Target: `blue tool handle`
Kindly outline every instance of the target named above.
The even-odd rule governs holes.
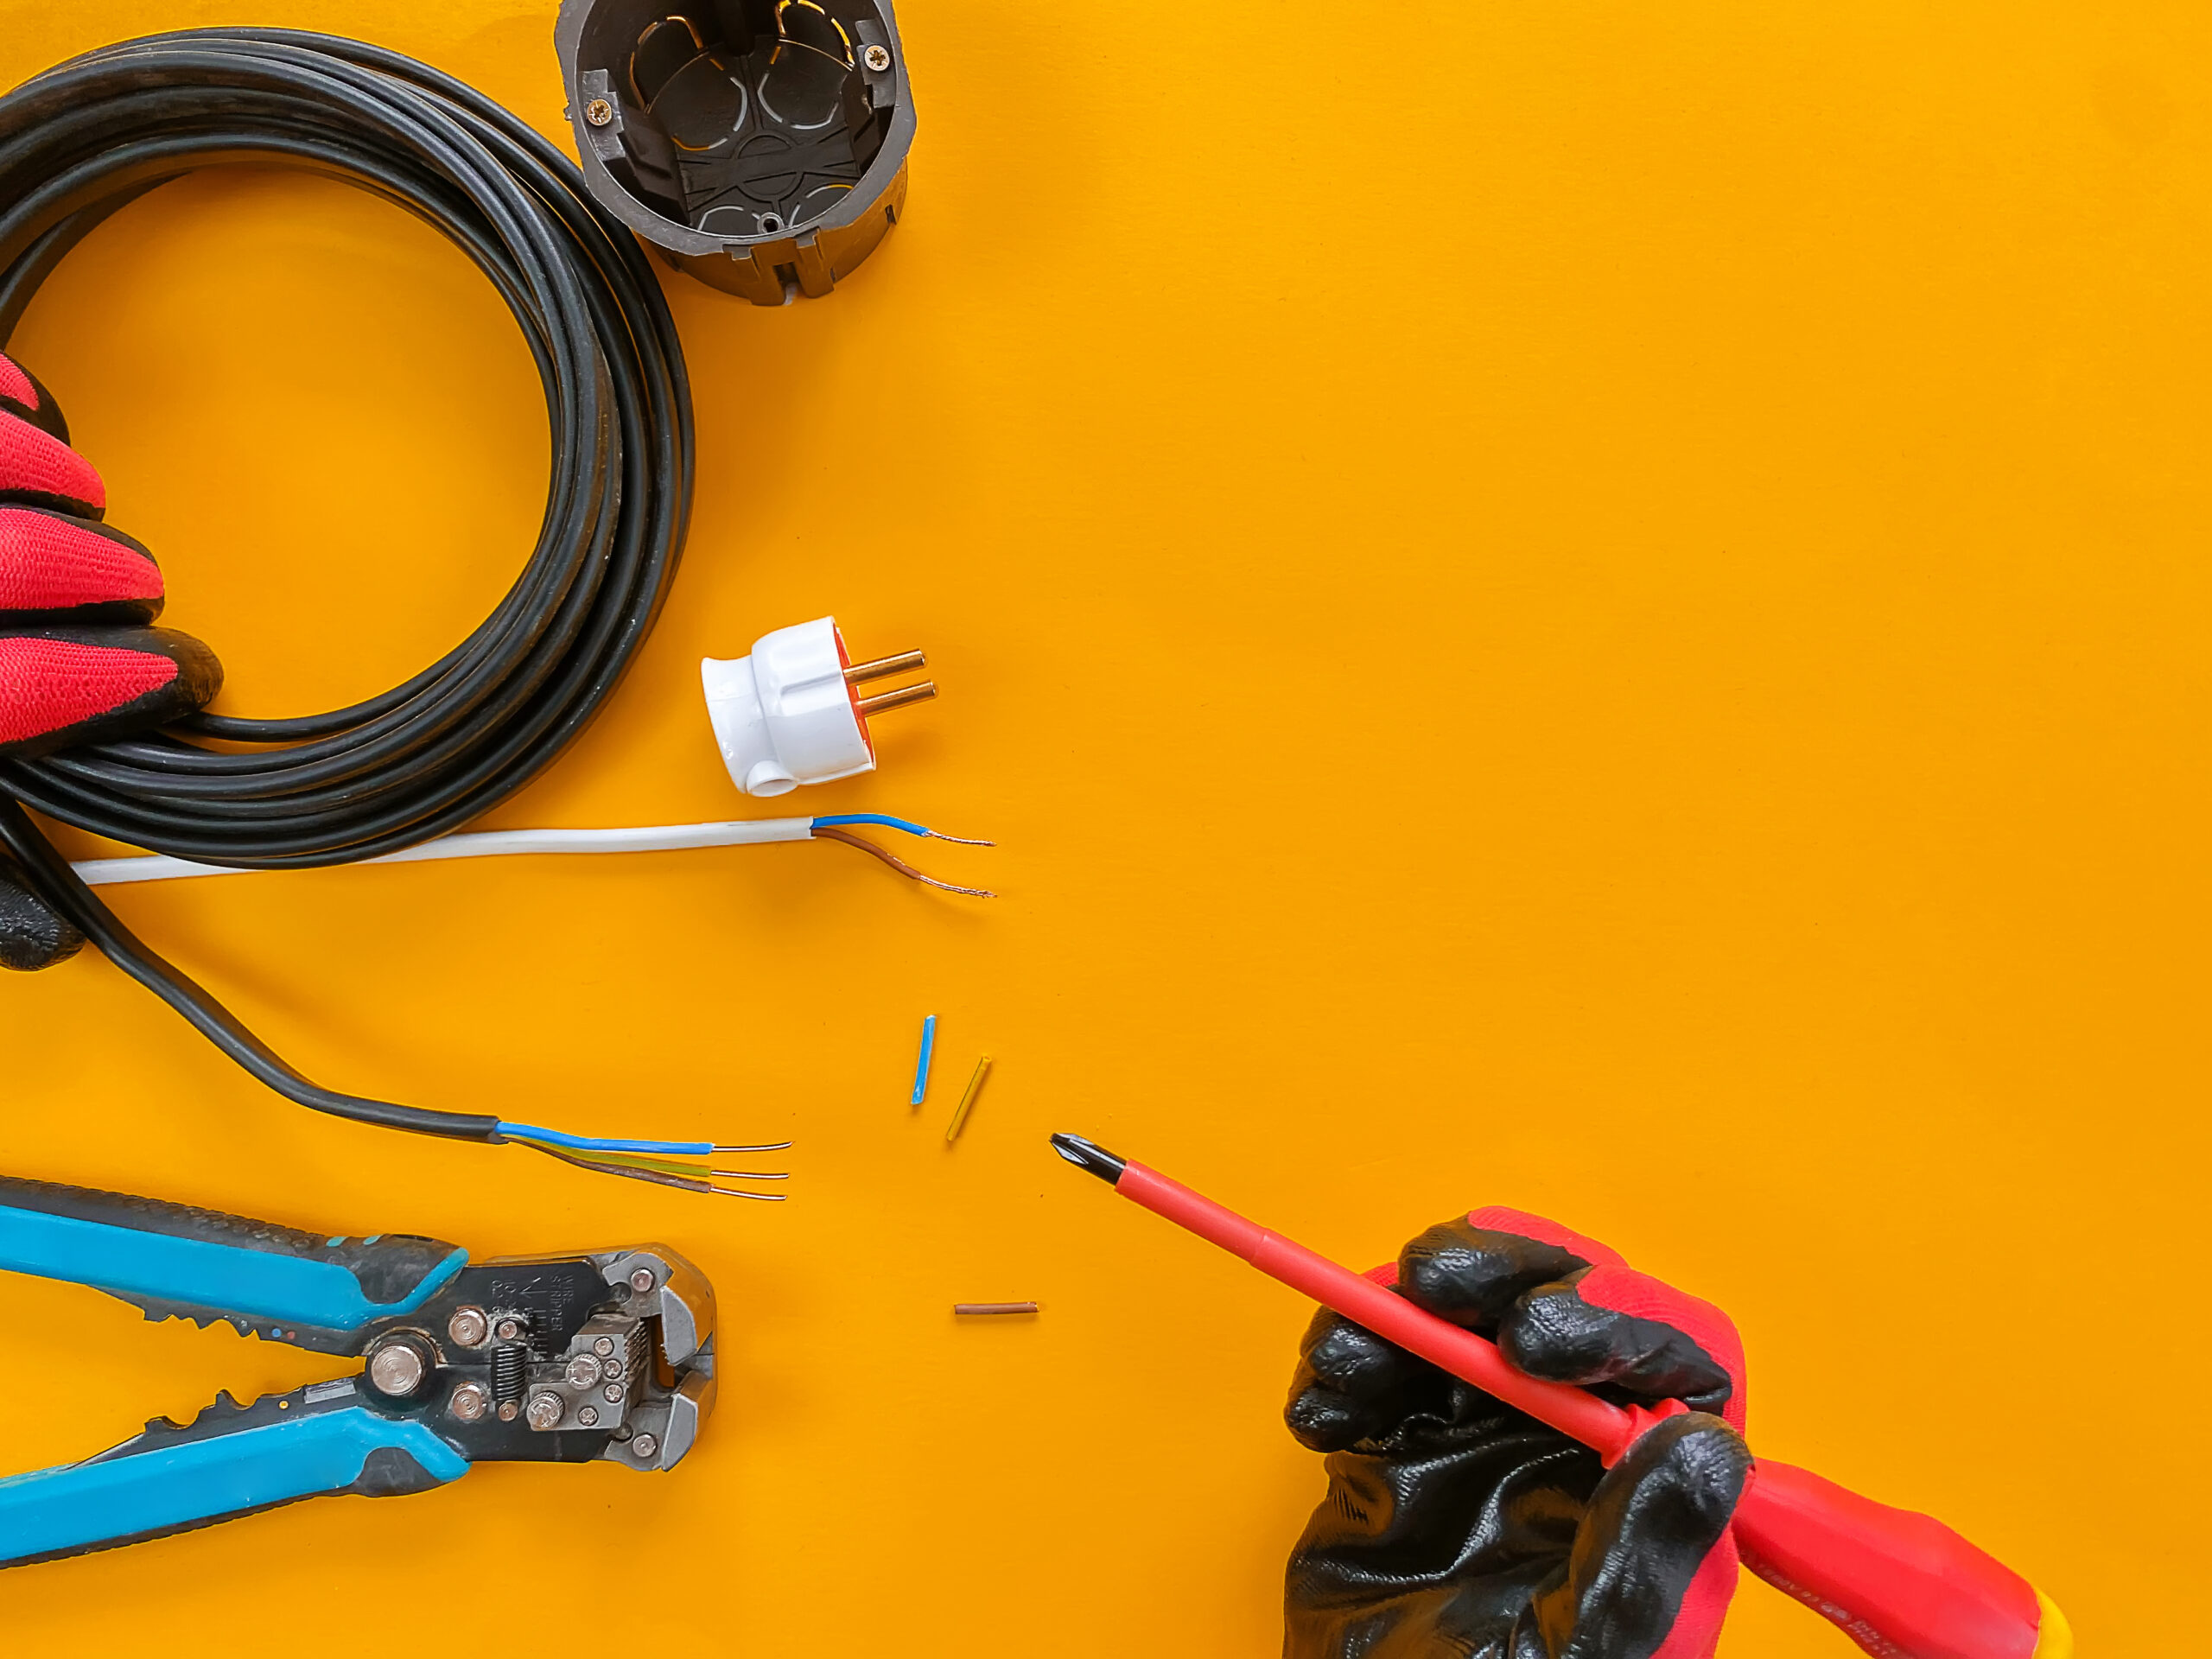
[[[358,1352],[374,1322],[415,1312],[449,1282],[466,1262],[467,1252],[444,1241],[401,1235],[326,1238],[274,1224],[139,1198],[0,1176],[0,1268],[86,1285],[141,1306],[152,1316],[226,1320],[244,1331],[322,1351]]]
[[[381,1415],[362,1407],[349,1379],[264,1399],[242,1408],[225,1400],[185,1427],[158,1420],[131,1441],[87,1461],[0,1479],[0,1567],[18,1566],[128,1544],[311,1497],[349,1494],[385,1496],[423,1491],[456,1479],[472,1465],[421,1421]]]

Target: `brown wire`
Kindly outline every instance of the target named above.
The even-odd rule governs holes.
[[[994,898],[995,894],[987,890],[955,885],[931,876],[915,868],[887,850],[859,836],[836,828],[816,826],[811,832],[815,837],[832,839],[862,850],[882,861],[909,879],[935,888],[967,896]]]
[[[537,1142],[518,1140],[512,1144],[520,1144],[589,1172],[617,1175],[709,1195],[728,1196],[773,1202],[785,1201],[785,1195],[755,1193],[717,1186],[704,1179],[696,1180],[628,1165],[599,1161]]]
[[[569,1164],[596,1173],[609,1173],[678,1188],[682,1190],[703,1192],[713,1190],[706,1181],[691,1179],[634,1166],[600,1162],[535,1141],[519,1141],[512,1144],[520,1144]]]

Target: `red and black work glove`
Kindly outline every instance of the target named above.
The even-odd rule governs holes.
[[[1649,1431],[1611,1471],[1590,1450],[1325,1309],[1306,1334],[1285,1419],[1302,1445],[1325,1453],[1330,1489],[1294,1552],[1287,1572],[1286,1659],[1710,1659],[1735,1586],[1738,1563],[1729,1524],[1752,1466],[1742,1434],[1745,1397],[1741,1341],[1721,1311],[1628,1268],[1618,1253],[1538,1217],[1489,1207],[1428,1230],[1372,1277],[1435,1314],[1495,1340],[1509,1362],[1535,1377],[1584,1387],[1616,1404],[1682,1402],[1692,1409]]]
[[[163,587],[157,564],[142,543],[102,524],[106,492],[99,474],[69,446],[67,423],[46,388],[12,359],[0,355],[0,760],[33,757],[69,746],[119,737],[171,721],[201,709],[220,688],[221,669],[212,652],[190,635],[148,626],[163,607]],[[82,938],[27,891],[19,868],[0,854],[0,967],[42,968],[74,952]]]

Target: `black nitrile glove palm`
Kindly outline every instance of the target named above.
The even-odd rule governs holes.
[[[99,474],[69,446],[68,428],[50,393],[14,360],[0,355],[0,760],[31,758],[73,745],[127,736],[178,719],[203,707],[220,687],[221,670],[211,651],[189,635],[148,626],[163,607],[160,570],[143,545],[102,524],[106,496]],[[82,935],[30,892],[22,870],[0,853],[0,968],[34,969],[66,959],[83,944]]]
[[[1693,1409],[1652,1429],[1609,1471],[1589,1450],[1325,1309],[1306,1333],[1285,1417],[1301,1444],[1325,1453],[1330,1489],[1293,1554],[1287,1574],[1286,1659],[1709,1659],[1736,1582],[1738,1561],[1728,1525],[1748,1478],[1742,1349],[1732,1325],[1719,1310],[1629,1269],[1615,1252],[1550,1223],[1511,1210],[1486,1209],[1429,1230],[1373,1277],[1442,1318],[1497,1340],[1507,1360],[1532,1376],[1586,1387],[1616,1403],[1682,1402]]]

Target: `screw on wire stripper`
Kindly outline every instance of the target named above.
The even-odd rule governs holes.
[[[0,1479],[0,1567],[131,1544],[315,1496],[400,1496],[448,1484],[483,1461],[613,1462],[642,1472],[670,1469],[690,1451],[715,1401],[715,1299],[708,1280],[679,1254],[657,1244],[565,1255],[470,1260],[460,1246],[413,1235],[334,1238],[159,1201],[0,1177],[0,1268],[91,1287],[142,1308],[151,1320],[181,1317],[323,1353],[362,1358],[361,1372],[241,1405],[226,1395],[187,1425],[156,1418],[140,1435],[85,1461]]]

